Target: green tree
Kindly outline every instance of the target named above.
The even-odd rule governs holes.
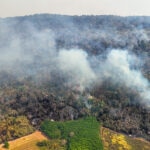
[[[4,145],[3,147],[9,149],[9,144],[7,140],[6,142],[5,140]]]

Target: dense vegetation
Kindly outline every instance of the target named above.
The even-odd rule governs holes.
[[[84,119],[80,119],[77,121],[58,122],[47,121],[43,121],[45,122],[41,125],[41,130],[48,136],[52,139],[63,139],[67,140],[66,149],[69,150],[74,150],[74,149],[78,150],[82,149],[83,150],[102,150],[102,145],[99,132],[100,128],[99,124],[94,117],[89,117]]]
[[[33,132],[34,131],[33,127],[29,124],[29,122],[25,116],[11,117],[7,116],[7,117],[2,120],[1,119],[0,126],[0,142],[6,142],[6,141],[14,139],[19,138]]]

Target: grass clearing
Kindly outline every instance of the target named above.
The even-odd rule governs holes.
[[[38,141],[39,142],[43,140],[47,140],[47,137],[43,135],[40,131],[35,131],[35,132],[27,136],[22,137],[18,139],[11,141],[9,143],[10,147],[9,145],[9,150],[40,150],[38,146],[36,145]],[[7,149],[3,148],[3,144],[0,145],[0,150],[5,150]]]

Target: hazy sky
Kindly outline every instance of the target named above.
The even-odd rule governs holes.
[[[95,15],[106,14],[121,15],[125,16],[132,15],[146,15],[150,16],[150,0],[0,0],[0,17],[17,16],[27,15],[31,14],[40,13],[48,13],[65,14],[74,15],[91,14]]]

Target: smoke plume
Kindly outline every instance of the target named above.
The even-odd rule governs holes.
[[[129,53],[127,50],[113,49],[108,54],[105,61],[103,62],[101,62],[99,70],[100,70],[100,78],[103,78],[104,80],[109,79],[113,83],[125,85],[127,87],[137,91],[140,95],[142,100],[141,99],[141,103],[145,103],[149,105],[150,105],[150,84],[147,79],[143,76],[140,70],[136,67],[135,66],[140,60],[134,55]]]
[[[70,83],[74,84],[73,85],[77,84],[76,85],[80,86],[81,91],[87,87],[89,87],[90,83],[91,83],[95,80],[96,76],[94,72],[90,66],[90,65],[87,59],[87,53],[80,49],[73,49],[69,50],[61,50],[58,55],[58,58],[59,70],[63,72],[68,78]]]
[[[141,27],[139,32],[136,28],[130,32],[126,28],[125,31],[114,28],[109,25],[100,24],[98,29],[96,28],[90,28],[90,26],[83,26],[81,30],[79,25],[78,28],[74,23],[66,23],[62,24],[63,28],[56,20],[57,29],[54,25],[53,29],[39,26],[38,25],[34,26],[33,22],[27,21],[23,21],[21,25],[16,29],[16,20],[5,20],[1,20],[0,25],[1,30],[0,31],[0,72],[4,71],[20,80],[31,76],[37,82],[45,80],[46,76],[50,81],[54,72],[66,77],[66,82],[69,87],[79,87],[79,90],[83,91],[87,88],[92,88],[95,83],[100,84],[104,81],[109,79],[112,83],[121,84],[138,92],[141,98],[141,103],[145,104],[149,107],[150,103],[150,83],[143,75],[138,66],[143,62],[136,56],[129,52],[138,42],[140,40],[149,40],[149,36]],[[93,50],[97,49],[97,55],[92,56],[88,49]],[[67,28],[65,28],[66,24],[67,24]],[[124,50],[125,48],[130,50]]]

